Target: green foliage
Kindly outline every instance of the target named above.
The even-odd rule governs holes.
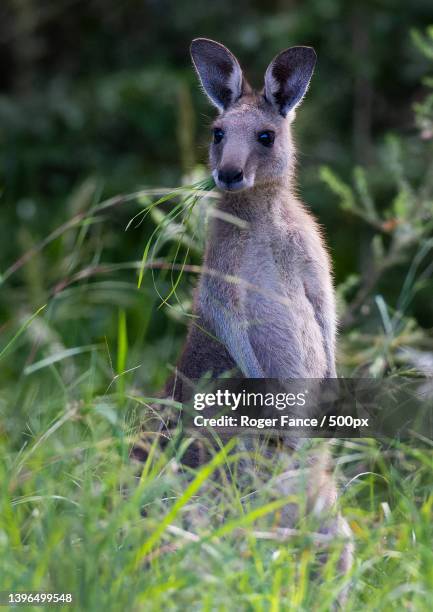
[[[385,139],[381,156],[381,166],[372,169],[356,166],[353,172],[353,186],[349,185],[327,166],[321,167],[320,178],[337,197],[344,213],[357,216],[370,227],[369,238],[370,243],[368,261],[363,273],[351,277],[339,287],[342,326],[353,329],[343,338],[342,346],[344,353],[341,359],[360,373],[366,368],[369,375],[380,376],[386,372],[397,371],[408,364],[416,369],[420,365],[409,358],[410,348],[420,344],[431,349],[432,340],[419,323],[409,312],[418,295],[432,289],[431,275],[433,271],[431,261],[433,246],[433,150],[431,137],[405,140],[394,134],[388,134]],[[424,103],[415,106],[418,126],[426,116],[433,119],[433,111],[429,109],[430,97]],[[401,281],[394,295],[389,292],[390,273]],[[386,177],[391,189],[385,203],[382,194],[382,177]],[[413,32],[414,40],[425,41],[418,32]],[[412,166],[413,158],[417,163],[415,174]],[[383,288],[388,290],[388,299],[382,294]],[[360,330],[352,328],[357,321]],[[427,33],[431,37],[431,27]]]
[[[421,132],[421,136],[426,139],[430,139],[433,138],[433,92],[420,103],[414,105],[417,117],[417,124]],[[417,30],[412,30],[412,40],[419,49],[428,59],[433,61],[433,26],[429,26],[424,35]],[[426,76],[423,81],[426,86],[431,89],[433,88],[433,76]]]
[[[141,397],[123,402],[115,392],[99,396],[92,387],[95,365],[80,374],[80,403],[70,402],[71,388],[47,387],[61,374],[56,365],[14,389],[21,402],[2,405],[0,482],[2,589],[74,592],[76,610],[164,609],[238,609],[329,610],[348,583],[335,569],[343,542],[319,533],[313,519],[305,519],[295,531],[278,528],[278,509],[288,501],[273,490],[273,477],[284,468],[279,459],[261,460],[261,470],[269,470],[270,480],[261,483],[258,472],[252,473],[254,496],[245,481],[245,456],[224,450],[193,474],[180,470],[175,457],[154,447],[139,479],[129,456],[130,445],[140,419]],[[432,535],[431,450],[395,444],[385,450],[372,441],[351,441],[338,444],[336,459],[346,475],[340,502],[355,534],[357,550],[345,609],[427,610],[432,596]],[[216,480],[210,475],[228,465],[234,477],[228,482],[222,471]],[[288,500],[303,507],[302,493]],[[15,425],[26,422],[26,432]]]
[[[175,255],[175,260],[179,252],[181,245],[186,246],[186,253],[185,257],[187,259],[191,243],[194,246],[195,236],[195,231],[189,240],[185,240],[185,235],[187,230],[192,230],[191,217],[195,206],[202,197],[207,195],[207,192],[216,187],[212,178],[208,177],[191,185],[179,188],[158,199],[150,205],[147,212],[153,213],[153,219],[157,221],[155,229],[147,242],[143,253],[138,282],[138,287],[140,288],[143,278],[144,271],[147,263],[151,247],[154,255],[161,248],[160,241],[178,239],[178,246]],[[179,203],[166,214],[156,209],[156,206],[181,198]],[[167,301],[176,290],[176,287],[180,280],[181,273],[176,282],[166,299]],[[174,226],[174,221],[181,216],[181,223]]]

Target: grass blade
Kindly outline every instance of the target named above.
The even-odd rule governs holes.
[[[13,337],[0,352],[0,359],[3,358],[13,345],[24,332],[31,324],[36,317],[46,308],[46,304],[42,306],[28,319],[25,322],[19,329]]]

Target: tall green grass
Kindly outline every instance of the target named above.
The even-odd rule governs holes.
[[[306,516],[294,530],[280,530],[278,519],[281,508],[288,500],[279,498],[272,479],[284,469],[284,457],[259,458],[262,470],[245,469],[245,456],[239,449],[215,451],[211,462],[194,473],[181,467],[180,458],[188,440],[163,452],[155,442],[146,465],[139,467],[130,460],[130,451],[140,426],[146,424],[153,395],[165,378],[180,345],[179,323],[185,323],[191,313],[188,263],[197,268],[202,246],[200,212],[210,194],[210,182],[164,194],[164,202],[150,189],[84,208],[4,271],[2,301],[9,306],[10,318],[0,330],[1,387],[0,392],[0,590],[35,590],[74,592],[76,610],[294,610],[330,611],[343,590],[348,590],[347,610],[428,610],[433,596],[432,495],[433,455],[431,445],[388,445],[370,440],[340,441],[334,445],[341,507],[354,532],[356,546],[355,565],[349,577],[340,576],[335,566],[344,541],[324,539],[313,519]],[[378,326],[367,331],[355,327],[341,337],[346,369],[369,367],[369,375],[399,366],[399,349],[405,344],[428,349],[429,337],[405,316],[405,308],[417,286],[420,259],[431,245],[420,240],[418,259],[407,261],[407,279],[399,305],[392,309],[379,294],[372,296],[379,313]],[[133,240],[135,224],[148,214],[155,224],[146,237],[144,250],[138,239],[135,260],[113,261],[99,251],[106,218],[98,215],[126,206],[140,215],[126,225]],[[32,287],[37,285],[44,304],[32,302]],[[50,279],[34,277],[37,270],[49,268]],[[290,502],[305,507],[302,490]]]
[[[88,383],[93,373],[78,372],[86,391],[81,402],[69,402],[59,390],[46,393],[42,370],[19,390],[20,404],[2,405],[0,488],[1,517],[0,540],[2,590],[41,590],[74,593],[76,610],[185,610],[329,610],[350,580],[347,610],[428,610],[433,593],[432,507],[433,497],[431,486],[433,464],[431,449],[406,446],[384,447],[373,441],[348,441],[337,444],[336,455],[342,488],[341,505],[354,531],[356,542],[355,565],[349,578],[341,577],[335,569],[342,541],[321,539],[314,522],[304,519],[296,530],[285,532],[278,528],[278,509],[288,501],[277,496],[271,481],[261,482],[259,472],[252,474],[248,486],[241,471],[242,454],[223,449],[194,474],[181,469],[175,450],[161,451],[156,445],[142,472],[128,457],[140,419],[140,396],[127,398],[116,391],[102,396],[90,393]],[[271,475],[277,475],[283,467],[276,458],[262,461]],[[212,474],[228,464],[235,477],[228,482],[223,475],[215,479]],[[328,552],[327,560],[320,562],[319,552]],[[290,502],[304,504],[301,494]]]

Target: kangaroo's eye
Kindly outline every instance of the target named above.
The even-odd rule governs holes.
[[[273,145],[275,138],[275,134],[273,131],[267,130],[268,131],[263,131],[258,134],[258,142],[264,146],[266,147],[270,147]]]
[[[213,133],[214,139],[214,143],[216,144],[220,143],[224,136],[224,131],[220,128],[214,128]]]

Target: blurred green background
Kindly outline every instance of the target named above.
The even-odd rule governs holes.
[[[191,0],[92,0],[4,0],[0,9],[0,97],[1,273],[0,320],[5,341],[41,304],[49,304],[37,330],[20,338],[20,351],[3,366],[3,375],[13,380],[24,367],[59,350],[105,344],[115,353],[120,311],[125,311],[130,365],[145,364],[135,375],[139,381],[157,388],[174,362],[188,321],[173,307],[158,308],[160,301],[149,273],[139,291],[135,266],[156,223],[151,217],[124,232],[130,218],[141,209],[135,201],[112,207],[93,217],[88,211],[109,197],[151,187],[174,187],[204,175],[212,110],[202,94],[191,66],[188,49],[192,37],[206,36],[223,42],[238,56],[251,82],[259,88],[269,61],[279,50],[298,43],[315,46],[319,60],[311,87],[298,116],[295,129],[299,150],[299,182],[301,195],[325,227],[339,287],[342,320],[341,369],[346,372],[367,365],[374,374],[395,365],[385,354],[392,342],[380,343],[380,355],[361,352],[374,345],[398,312],[393,339],[401,333],[401,320],[411,322],[403,343],[429,348],[433,323],[433,287],[429,270],[432,178],[431,81],[433,53],[427,27],[433,20],[432,0],[372,0],[349,2],[342,0],[275,0],[199,2]],[[408,296],[400,294],[421,244],[426,245],[414,278],[423,270],[422,283]],[[186,276],[177,294],[185,309],[189,308],[193,279]],[[84,221],[41,245],[54,230],[78,214]],[[187,255],[191,263],[200,263],[199,252]],[[13,265],[26,251],[30,254],[24,264]]]

